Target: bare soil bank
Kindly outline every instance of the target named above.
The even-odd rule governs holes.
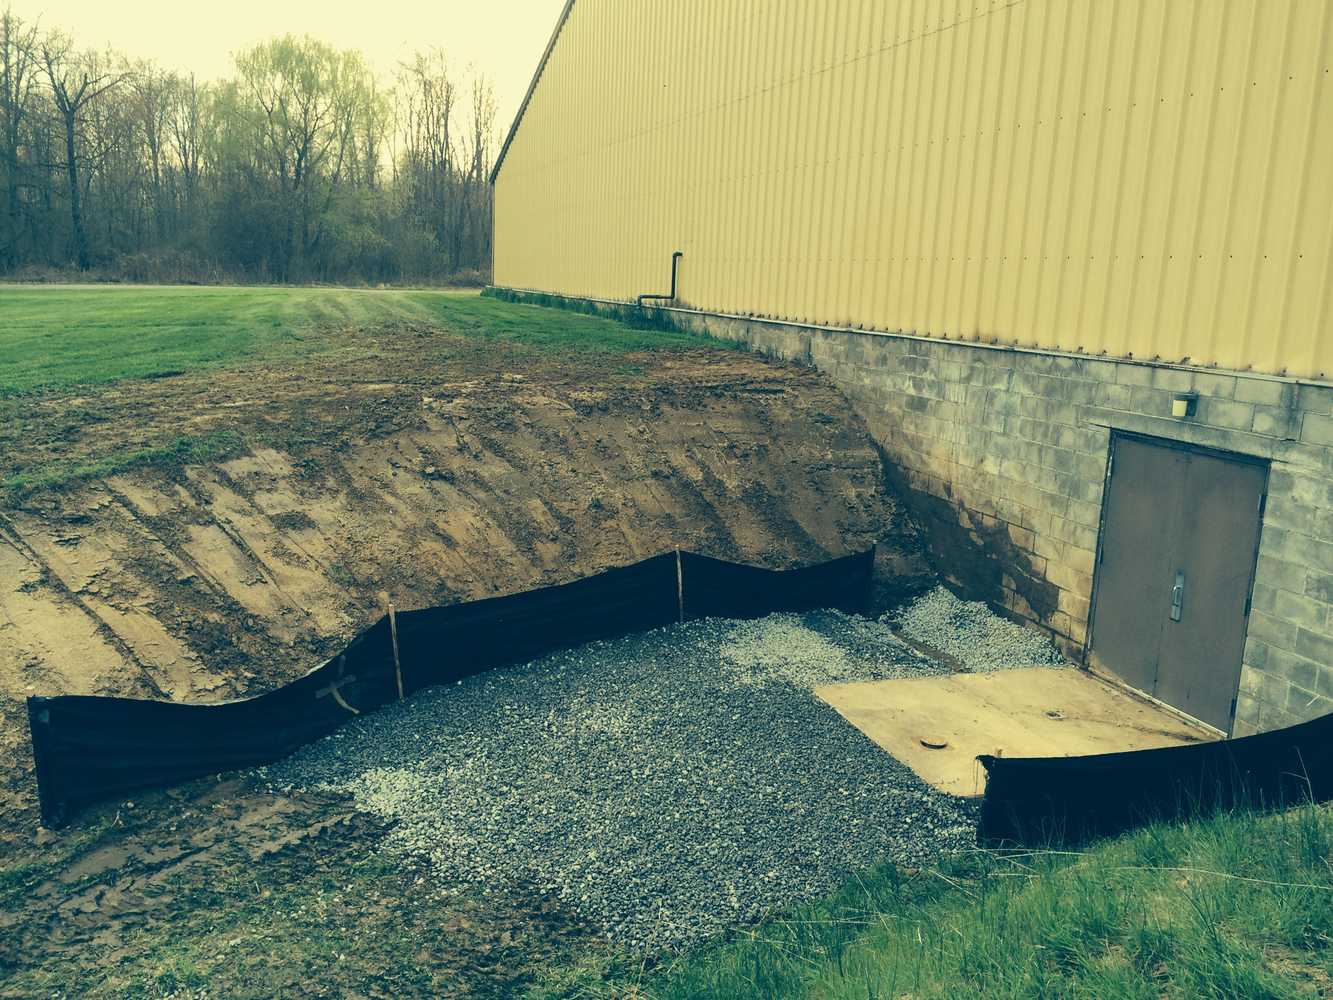
[[[677,546],[774,567],[828,558],[880,541],[894,573],[920,573],[915,534],[886,490],[880,460],[863,425],[840,394],[815,372],[721,350],[560,358],[494,343],[416,339],[410,331],[385,340],[373,356],[322,360],[297,370],[261,368],[117,383],[92,395],[65,392],[4,402],[23,432],[1,435],[13,463],[51,454],[68,461],[140,446],[162,434],[238,433],[249,453],[211,466],[143,467],[65,489],[12,497],[0,510],[0,704],[6,777],[0,792],[0,836],[30,843],[36,816],[22,700],[28,694],[91,693],[208,701],[261,692],[306,672],[380,614],[376,593],[385,590],[399,608],[429,606],[558,583]]]

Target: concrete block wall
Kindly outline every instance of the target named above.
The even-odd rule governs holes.
[[[829,374],[862,412],[888,460],[887,466],[928,527],[937,565],[956,588],[1049,632],[1074,659],[1082,659],[1088,631],[1101,509],[1112,432],[1120,430],[1269,459],[1271,471],[1233,734],[1242,735],[1281,727],[1333,712],[1333,388],[1241,373],[1210,371],[868,333],[812,329],[684,313],[691,324],[714,335],[743,340],[756,350],[812,364]],[[1196,415],[1185,420],[1171,417],[1172,396],[1184,390],[1198,393]]]
[[[914,337],[812,328],[682,310],[672,313],[680,324],[714,336],[746,342],[757,351],[814,365],[831,376],[861,412],[884,453],[888,472],[928,529],[936,565],[956,589],[1050,633],[1070,656],[1081,660],[1087,640],[1104,485],[1112,433],[1124,431],[1264,458],[1272,464],[1233,732],[1236,736],[1277,728],[1333,712],[1333,388],[1249,374],[999,348]],[[1183,390],[1199,394],[1196,415],[1183,420],[1171,417],[1172,395]]]

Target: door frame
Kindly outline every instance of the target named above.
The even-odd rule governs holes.
[[[1101,577],[1102,554],[1106,519],[1117,444],[1122,440],[1131,440],[1150,445],[1261,467],[1264,477],[1258,513],[1259,529],[1250,563],[1249,579],[1246,592],[1246,638],[1249,630],[1248,616],[1251,610],[1271,475],[1271,459],[1259,456],[1198,445],[1188,442],[1136,432],[1111,427],[1099,514],[1088,619],[1082,651],[1083,666],[1090,672],[1210,730],[1214,727],[1129,685],[1118,678],[1106,677],[1103,671],[1093,669],[1090,660]],[[1237,690],[1233,692],[1231,718],[1226,731],[1216,730],[1229,738],[1234,727],[1236,702],[1238,697],[1240,674],[1237,674]]]

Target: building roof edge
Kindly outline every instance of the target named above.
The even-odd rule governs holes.
[[[563,28],[572,10],[575,0],[567,0],[561,13],[506,137],[490,175],[489,182],[494,185],[512,142],[522,121],[528,106],[541,78]]]

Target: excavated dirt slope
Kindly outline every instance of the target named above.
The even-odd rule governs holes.
[[[28,694],[92,693],[209,701],[267,690],[305,672],[379,615],[377,592],[386,591],[399,608],[429,606],[560,582],[676,547],[777,567],[827,558],[881,541],[898,570],[916,570],[914,537],[885,488],[878,454],[847,402],[816,372],[714,349],[634,356],[562,358],[459,343],[444,360],[424,360],[400,337],[366,360],[311,362],[295,371],[260,368],[123,383],[90,395],[54,394],[24,401],[25,434],[5,442],[13,454],[93,455],[168,431],[237,433],[247,453],[212,465],[144,468],[0,502],[0,705],[6,773],[0,829],[27,839],[33,830],[33,794],[22,700]]]

